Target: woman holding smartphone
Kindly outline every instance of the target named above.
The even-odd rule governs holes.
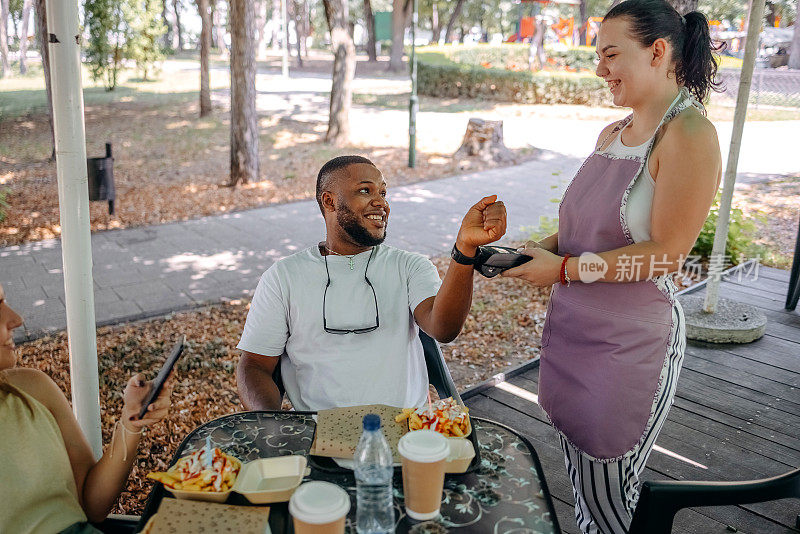
[[[553,286],[542,336],[539,401],[559,434],[575,496],[577,524],[583,533],[626,533],[638,498],[639,478],[672,403],[685,348],[685,321],[671,277],[694,244],[711,207],[722,174],[718,137],[701,104],[711,90],[716,69],[706,17],[697,11],[682,16],[664,0],[626,0],[611,9],[602,21],[597,40],[597,74],[608,83],[615,105],[630,108],[633,114],[601,131],[594,153],[587,159],[567,189],[560,206],[558,232],[525,251],[534,259],[503,274],[541,286]]]
[[[131,377],[124,391],[122,413],[113,432],[110,444],[97,462],[66,398],[54,381],[44,373],[35,369],[17,368],[12,331],[22,325],[22,319],[7,303],[2,285],[0,285],[0,435],[0,520],[0,533],[89,533],[100,532],[87,522],[99,522],[105,519],[124,487],[136,455],[139,442],[144,428],[164,419],[169,409],[171,388],[165,387],[140,420],[139,415],[142,403],[151,387],[141,374]]]

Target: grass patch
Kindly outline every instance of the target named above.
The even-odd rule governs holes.
[[[178,70],[167,72],[161,72],[158,79],[142,81],[134,69],[122,71],[119,86],[113,91],[107,91],[100,82],[93,81],[88,70],[83,65],[81,74],[84,102],[85,106],[101,106],[119,102],[126,103],[134,102],[149,105],[165,105],[183,103],[198,98],[199,88],[199,70],[180,70],[181,63],[185,63],[187,68],[191,68],[192,61],[176,62],[171,67]],[[0,79],[0,121],[23,115],[46,112],[47,106],[45,83],[40,64],[33,64],[25,76],[15,75]],[[211,90],[220,89],[229,86],[229,76],[225,71],[212,70],[211,75]]]

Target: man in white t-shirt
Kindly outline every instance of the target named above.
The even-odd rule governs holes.
[[[418,337],[418,327],[440,342],[451,342],[459,333],[470,309],[474,258],[478,246],[496,241],[506,232],[506,208],[493,196],[484,198],[468,211],[462,222],[445,279],[440,281],[436,267],[424,256],[384,245],[389,211],[384,177],[371,161],[360,156],[340,156],[326,163],[318,174],[316,196],[326,224],[326,240],[275,263],[262,276],[256,289],[238,347],[243,353],[236,372],[240,398],[247,409],[280,409],[281,396],[272,375],[279,362],[284,386],[295,410],[315,410],[378,403],[402,407],[420,406],[427,398],[428,382],[422,346]]]

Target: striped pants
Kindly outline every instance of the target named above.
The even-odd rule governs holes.
[[[678,303],[673,308],[673,329],[664,366],[661,371],[660,392],[654,402],[652,421],[643,441],[635,449],[616,461],[599,461],[589,458],[585,453],[574,447],[561,435],[560,439],[566,466],[573,488],[577,524],[583,534],[623,534],[627,533],[639,495],[639,476],[643,470],[657,437],[667,418],[669,409],[672,404],[682,363],[686,341],[685,334],[685,322],[682,309]]]

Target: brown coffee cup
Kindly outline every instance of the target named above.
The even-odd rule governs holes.
[[[402,473],[406,513],[414,520],[428,520],[439,516],[444,479],[446,459],[449,453],[449,443],[443,435],[437,432],[429,430],[420,430],[406,433],[399,441],[398,446],[402,464]]]
[[[289,502],[289,511],[293,518],[295,534],[343,534],[345,529],[345,520],[350,507],[350,498],[346,491],[334,484],[322,481],[312,481],[303,484],[296,489]]]

